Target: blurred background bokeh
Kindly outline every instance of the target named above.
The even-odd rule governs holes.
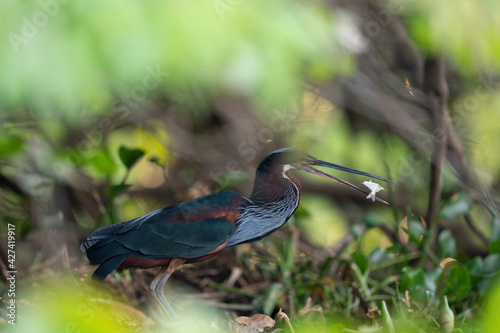
[[[93,269],[78,248],[88,233],[99,227],[135,218],[151,211],[226,188],[249,195],[256,166],[269,152],[282,147],[297,147],[318,158],[386,177],[396,182],[380,194],[391,206],[375,203],[356,192],[332,182],[296,173],[303,190],[300,207],[287,225],[263,241],[231,249],[207,262],[182,267],[173,276],[165,287],[181,317],[200,319],[199,323],[188,322],[193,331],[227,331],[230,320],[239,315],[287,313],[296,332],[391,330],[387,317],[399,331],[493,331],[500,323],[494,314],[500,295],[494,282],[500,269],[500,224],[498,195],[500,168],[500,21],[496,18],[500,4],[494,1],[315,1],[115,1],[5,1],[1,2],[0,45],[0,298],[0,325],[28,332],[85,331],[157,331],[167,323],[146,289],[157,270],[130,271],[112,274],[103,284],[90,281]],[[16,285],[16,326],[9,325],[10,264],[9,249],[15,251]],[[354,174],[334,174],[357,185],[366,180]],[[447,308],[455,315],[452,327],[447,326]],[[15,247],[9,247],[9,229],[15,232]]]

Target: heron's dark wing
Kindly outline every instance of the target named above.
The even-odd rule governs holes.
[[[237,218],[240,213],[240,206],[244,198],[240,193],[229,191],[222,191],[183,203],[158,210],[130,221],[116,224],[99,229],[92,233],[82,245],[82,251],[86,251],[89,259],[92,263],[100,263],[104,261],[119,257],[124,259],[130,256],[142,258],[196,258],[204,255],[214,250],[225,243],[235,231]]]

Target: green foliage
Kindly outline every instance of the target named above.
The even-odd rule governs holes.
[[[472,0],[464,0],[451,7],[447,2],[421,1],[408,3],[406,9],[411,16],[412,28],[410,29],[415,39],[422,47],[430,52],[439,53],[445,51],[447,56],[458,65],[457,68],[463,71],[472,71],[487,68],[498,70],[500,66],[500,41],[494,33],[500,29],[499,23],[494,14],[500,9],[499,3],[494,1],[486,1],[480,5]],[[459,21],[462,24],[454,24]],[[469,27],[474,27],[473,31]]]
[[[461,192],[460,194],[448,202],[443,205],[440,212],[441,216],[448,219],[454,218],[465,214],[469,212],[471,208],[470,207],[468,200],[464,192]]]
[[[468,296],[471,286],[470,276],[466,266],[464,264],[453,262],[446,264],[441,274],[437,280],[438,287],[437,292],[438,295],[442,294],[447,296],[452,301],[461,301]]]
[[[493,226],[492,233],[488,247],[490,253],[500,253],[500,218],[496,217],[493,220]]]
[[[362,253],[358,251],[357,251],[352,254],[352,255],[354,262],[363,274],[366,271],[368,267],[368,258]]]
[[[385,301],[383,301],[381,302],[382,306],[382,310],[381,308],[382,314],[382,324],[384,328],[385,326],[390,333],[394,333],[396,332],[389,312],[386,305]]]
[[[119,155],[120,159],[127,169],[128,170],[132,168],[132,167],[145,153],[143,150],[139,149],[130,149],[126,147],[122,146],[119,150]]]
[[[497,278],[493,288],[490,291],[488,295],[488,300],[486,303],[486,312],[484,318],[483,329],[484,327],[483,333],[490,333],[497,332],[500,324],[500,317],[498,314],[498,310],[500,307],[500,282]]]
[[[130,184],[126,184],[120,183],[121,184],[111,185],[107,188],[107,192],[111,197],[115,197],[121,193],[125,192],[131,185]]]
[[[90,114],[98,114],[108,109],[117,97],[125,103],[126,110],[115,110],[118,117],[136,110],[127,110],[161,91],[168,91],[176,102],[194,110],[202,108],[216,96],[232,93],[250,97],[259,105],[268,104],[279,105],[297,97],[302,89],[301,80],[304,74],[317,72],[316,68],[321,65],[321,75],[325,76],[345,67],[344,56],[330,44],[336,38],[333,18],[318,5],[294,1],[256,1],[220,5],[220,1],[173,1],[117,4],[113,2],[59,3],[47,14],[37,1],[27,1],[22,3],[2,2],[2,10],[11,13],[0,25],[0,33],[6,37],[0,45],[0,70],[9,80],[0,81],[0,98],[8,110],[16,110],[28,104],[41,120],[47,120],[56,115],[67,122],[77,123]],[[48,16],[46,24],[39,24],[35,18],[43,14]],[[187,97],[198,93],[202,95],[197,99]],[[82,108],[90,108],[82,113]]]
[[[22,137],[18,135],[7,135],[9,134],[4,132],[0,137],[0,157],[6,157],[9,155],[14,154],[20,151],[24,146],[24,141]]]
[[[439,244],[441,251],[441,258],[445,258],[449,257],[454,258],[457,256],[457,245],[455,239],[452,234],[450,230],[443,230],[439,235]]]
[[[140,322],[140,319],[146,319],[143,314],[122,303],[105,290],[96,288],[80,282],[67,283],[68,281],[49,282],[45,281],[36,288],[26,288],[23,292],[23,298],[26,302],[18,302],[16,326],[6,325],[6,332],[58,332],[73,331],[105,333],[120,331],[129,331]]]
[[[441,306],[440,323],[442,326],[442,331],[446,332],[450,332],[453,330],[455,322],[455,317],[454,313],[450,307],[449,305],[447,296],[445,295],[443,299],[443,302]]]
[[[382,217],[379,215],[373,212],[369,212],[364,216],[363,221],[367,227],[368,228],[374,228],[380,226],[383,222]]]
[[[307,193],[302,196],[299,214],[295,213],[297,224],[305,235],[316,245],[325,247],[339,240],[346,232],[346,219],[340,208],[333,206],[331,202],[323,197],[318,195],[308,195]]]
[[[254,303],[253,303],[256,313],[261,313],[271,315],[279,301],[281,297],[283,297],[285,290],[282,284],[274,283],[269,286],[266,290],[264,294],[255,299]]]
[[[420,219],[417,218],[413,216],[409,216],[407,222],[408,220],[408,229],[405,231],[408,233],[410,242],[417,244],[417,245],[421,243],[422,238],[427,234],[427,230],[423,225]]]
[[[378,174],[392,174],[404,180],[398,187],[387,186],[392,207],[361,206],[335,192],[336,201],[325,195],[303,193],[301,205],[287,227],[263,242],[235,251],[237,260],[229,261],[233,267],[242,266],[246,273],[232,286],[218,280],[203,284],[226,294],[244,296],[246,304],[235,304],[235,309],[272,314],[282,307],[288,312],[296,332],[427,332],[450,331],[450,322],[457,331],[475,332],[474,324],[484,321],[484,332],[495,332],[499,326],[500,218],[489,219],[484,218],[483,209],[498,214],[489,202],[477,203],[449,170],[445,170],[444,189],[437,221],[425,221],[419,216],[426,208],[429,163],[403,140],[376,130],[380,124],[371,121],[365,129],[324,98],[304,92],[304,80],[321,81],[349,71],[353,64],[337,43],[345,28],[321,3],[298,1],[228,1],[100,2],[94,1],[58,3],[58,11],[39,27],[33,18],[45,10],[39,1],[5,1],[0,6],[7,14],[0,24],[0,33],[6,37],[0,45],[0,88],[0,175],[19,183],[19,190],[1,180],[1,224],[16,223],[20,239],[37,228],[44,233],[29,238],[51,240],[42,226],[70,226],[79,233],[72,240],[83,237],[83,230],[123,221],[166,205],[204,194],[208,189],[197,190],[197,180],[206,177],[204,162],[220,158],[204,152],[206,145],[193,152],[181,150],[195,136],[214,146],[227,138],[217,131],[230,133],[231,141],[240,133],[226,128],[233,114],[216,114],[211,110],[229,100],[244,100],[259,116],[254,119],[272,132],[271,141],[306,149],[315,156]],[[144,296],[129,276],[116,273],[106,284],[130,298],[116,298],[87,283],[54,281],[40,285],[28,279],[22,281],[25,292],[20,303],[20,328],[26,332],[93,331],[166,331],[159,316],[144,309]],[[425,1],[414,2],[405,9],[418,45],[430,53],[444,53],[462,73],[481,70],[496,73],[500,65],[497,12],[498,4],[491,1],[483,8],[469,0],[455,5]],[[472,125],[479,140],[470,153],[477,163],[480,181],[493,184],[499,167],[497,149],[498,125],[494,120],[500,100],[489,86],[457,99],[463,103],[476,96],[478,117]],[[78,260],[67,260],[67,247],[54,260],[19,244],[26,275],[49,274],[54,261],[67,268]],[[227,331],[227,320],[218,326],[194,306],[184,310],[190,314],[186,324],[168,326],[168,331]],[[227,167],[226,174],[205,185],[237,190],[253,177],[246,172]],[[480,236],[469,233],[473,250],[468,253],[454,227],[472,219],[478,221]],[[174,151],[180,155],[176,173],[167,175]],[[70,203],[64,211],[52,210],[51,202],[65,199]],[[141,195],[151,188],[169,194],[168,198]],[[268,111],[277,105],[285,111],[275,114]],[[260,154],[269,147],[256,145],[254,151]],[[284,131],[271,127],[278,119]],[[219,127],[203,128],[212,123],[225,123]],[[319,100],[317,109],[305,103]],[[256,157],[248,160],[248,168],[256,164]],[[203,280],[197,276],[192,285],[200,285]],[[295,112],[301,101],[305,111]],[[170,136],[180,133],[174,145]],[[145,285],[147,279],[142,277],[137,284]],[[239,153],[243,144],[233,143]],[[482,98],[486,88],[492,96]],[[174,131],[166,126],[172,119]],[[253,283],[261,289],[247,289]]]

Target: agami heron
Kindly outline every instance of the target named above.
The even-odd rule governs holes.
[[[176,268],[183,264],[204,261],[214,256],[226,248],[240,244],[258,241],[278,229],[287,222],[299,205],[301,186],[290,175],[290,170],[301,170],[333,180],[363,193],[369,194],[355,185],[312,167],[319,166],[349,172],[392,183],[390,180],[368,173],[327,162],[317,159],[308,154],[292,148],[282,148],[266,156],[257,169],[252,194],[248,197],[233,191],[222,191],[158,210],[132,220],[103,227],[91,233],[81,245],[82,252],[86,252],[91,264],[100,264],[93,275],[94,280],[102,280],[114,270],[121,271],[130,268],[145,268],[162,267],[150,286],[150,291],[167,314],[173,317],[177,317],[164,295],[164,285]],[[376,196],[377,201],[388,203]]]

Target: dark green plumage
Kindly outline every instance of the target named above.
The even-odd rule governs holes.
[[[82,250],[87,252],[88,259],[94,264],[102,263],[93,276],[98,279],[103,279],[112,271],[116,269],[129,257],[134,257],[142,259],[179,258],[191,259],[200,257],[209,253],[225,243],[235,231],[236,218],[239,214],[239,208],[243,197],[238,193],[230,191],[222,191],[158,210],[128,222],[119,223],[99,229],[89,235],[86,241],[81,246]]]

